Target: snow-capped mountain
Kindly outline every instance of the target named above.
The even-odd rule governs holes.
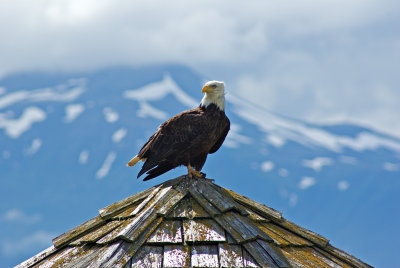
[[[6,267],[17,263],[37,253],[49,245],[52,238],[96,215],[98,209],[166,180],[185,173],[186,168],[179,168],[148,182],[137,180],[136,175],[140,167],[128,168],[124,166],[162,122],[178,112],[197,106],[201,99],[201,86],[205,79],[184,66],[164,65],[138,68],[124,67],[106,69],[89,73],[59,74],[27,73],[8,76],[0,80],[0,222],[1,226],[0,267]],[[210,155],[203,169],[207,176],[222,185],[283,212],[285,217],[330,239],[333,244],[374,265],[389,266],[400,263],[400,259],[395,252],[397,240],[400,236],[396,230],[400,223],[397,205],[400,201],[400,140],[357,125],[316,125],[279,115],[240,98],[231,93],[227,85],[227,114],[231,121],[231,130],[222,148],[215,155]]]

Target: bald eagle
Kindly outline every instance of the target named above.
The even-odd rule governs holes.
[[[138,178],[146,172],[147,176],[143,180],[148,180],[158,176],[170,170],[182,165],[186,166],[188,170],[188,177],[201,177],[201,170],[206,160],[208,154],[215,153],[221,146],[230,129],[230,122],[225,113],[225,86],[224,82],[216,81],[209,81],[203,87],[201,92],[205,94],[198,107],[178,114],[161,124],[157,130],[142,147],[138,154],[128,162],[127,166],[133,166],[140,161],[145,161],[138,175]]]

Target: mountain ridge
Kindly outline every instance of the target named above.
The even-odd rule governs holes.
[[[138,150],[163,120],[200,102],[203,78],[183,65],[161,65],[157,66],[110,68],[92,72],[69,74],[21,74],[3,78],[0,84],[5,89],[0,95],[0,164],[1,189],[0,222],[5,233],[1,235],[1,256],[6,266],[17,263],[47,247],[52,235],[61,233],[91,217],[98,209],[173,176],[185,173],[185,168],[179,168],[144,184],[135,178],[139,167],[126,168],[125,164]],[[284,212],[292,220],[334,240],[334,244],[374,265],[394,264],[397,260],[389,261],[390,251],[374,257],[376,246],[360,242],[366,234],[378,242],[385,236],[399,237],[389,231],[400,223],[400,217],[394,213],[388,227],[378,233],[370,234],[369,230],[379,226],[381,218],[375,216],[373,211],[395,212],[400,184],[398,179],[400,172],[400,140],[367,128],[351,125],[348,129],[322,126],[282,116],[252,105],[228,91],[226,112],[232,123],[232,128],[222,148],[215,154],[209,156],[203,171],[220,184]],[[32,124],[16,131],[17,135],[9,135],[4,130],[10,128],[10,120],[16,125],[28,107],[35,107],[37,114],[41,113]],[[146,92],[150,87],[152,94]]]

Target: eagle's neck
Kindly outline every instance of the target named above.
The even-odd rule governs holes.
[[[200,104],[200,106],[206,107],[205,108],[211,104],[215,104],[221,111],[224,111],[225,109],[225,97],[222,93],[222,95],[217,95],[213,93],[205,93],[205,94]]]

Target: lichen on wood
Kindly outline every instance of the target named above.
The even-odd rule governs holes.
[[[152,234],[147,241],[147,243],[181,243],[183,242],[182,237],[182,223],[179,219],[174,221],[166,221],[162,222],[159,226]]]
[[[189,267],[190,261],[190,248],[189,246],[181,245],[165,245],[164,248],[164,259],[163,263],[164,267]]]
[[[226,240],[224,231],[222,227],[217,224],[214,220],[210,219],[197,219],[193,220],[183,220],[183,228],[184,238],[186,242],[196,242],[213,241],[217,242]]]

